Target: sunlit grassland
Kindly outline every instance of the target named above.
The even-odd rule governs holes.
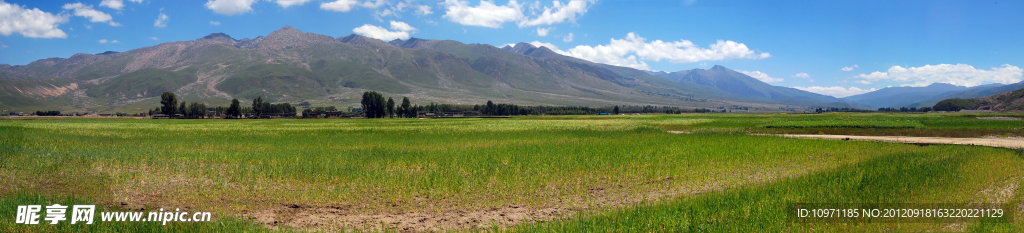
[[[1022,159],[1019,151],[965,146],[919,146],[899,144],[798,139],[748,135],[773,129],[769,125],[793,125],[813,130],[834,125],[879,126],[912,125],[912,130],[982,130],[1022,128],[1021,121],[996,121],[928,114],[845,114],[789,115],[692,114],[686,115],[602,116],[546,116],[491,119],[340,119],[208,120],[52,119],[27,121],[0,121],[2,144],[0,178],[0,217],[13,219],[14,206],[46,200],[69,200],[96,203],[110,209],[188,208],[194,211],[212,211],[226,226],[176,223],[172,229],[240,229],[254,227],[239,216],[283,204],[345,206],[365,213],[436,212],[485,209],[505,206],[590,208],[579,218],[538,225],[521,226],[523,230],[595,230],[613,228],[661,231],[668,229],[707,230],[751,230],[755,229],[844,231],[848,228],[878,230],[892,226],[794,225],[787,222],[780,206],[793,202],[951,202],[983,200],[985,190],[1014,186],[1005,201],[1021,201]],[[107,229],[147,229],[143,227],[111,224]],[[6,221],[0,221],[0,229],[25,229]],[[894,229],[915,230],[935,226],[918,224]],[[690,134],[669,134],[667,130],[686,131]]]

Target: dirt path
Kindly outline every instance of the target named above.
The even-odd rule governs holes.
[[[796,138],[813,138],[839,140],[879,141],[916,144],[941,144],[964,145],[974,145],[1017,149],[1024,148],[1024,140],[1016,139],[973,138],[953,138],[931,137],[912,137],[890,136],[865,136],[843,135],[821,135],[799,134],[782,134],[777,136]]]

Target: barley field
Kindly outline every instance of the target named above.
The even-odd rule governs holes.
[[[0,121],[0,232],[79,231],[119,232],[328,231],[481,231],[570,232],[603,231],[652,232],[701,231],[724,232],[971,231],[1024,232],[1024,151],[974,146],[923,145],[785,138],[764,134],[789,133],[971,137],[1022,137],[1024,121],[984,120],[977,116],[1018,117],[1011,114],[958,115],[947,114],[843,113],[839,114],[705,114],[590,116],[537,116],[502,118],[394,119],[161,120],[121,118],[13,118]],[[1013,207],[1005,218],[970,221],[910,223],[799,223],[790,215],[792,203],[995,203]],[[153,211],[161,208],[212,212],[213,222],[101,222],[90,225],[69,223],[28,225],[14,223],[17,205],[96,204],[100,211]]]

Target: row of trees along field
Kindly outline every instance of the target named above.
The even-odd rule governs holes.
[[[463,105],[431,103],[423,106],[411,105],[408,97],[403,97],[401,105],[397,105],[391,96],[385,99],[383,95],[374,91],[369,91],[362,93],[361,106],[365,117],[370,118],[395,117],[416,117],[418,112],[433,113],[475,113],[486,116],[540,115],[590,115],[604,113],[612,114],[629,113],[668,113],[697,112],[709,112],[710,110],[703,108],[687,110],[678,107],[662,106],[629,106],[599,107],[563,106],[524,106],[502,103],[496,104],[489,100],[483,105]]]
[[[905,107],[898,108],[888,107],[882,107],[884,108],[880,108],[876,111],[881,112],[927,112],[932,111],[932,107],[920,107],[922,108],[912,107],[909,108]]]
[[[183,101],[178,105],[178,100],[173,92],[166,92],[161,95],[161,106],[149,111],[149,115],[161,114],[172,116],[180,115],[182,117],[192,119],[211,118],[221,115],[225,115],[231,118],[238,118],[242,116],[253,116],[260,118],[275,116],[278,117],[295,117],[297,112],[295,108],[288,103],[274,104],[263,101],[262,97],[255,98],[250,107],[242,107],[239,99],[233,99],[229,107],[220,106],[214,107],[209,107],[204,104],[196,102],[189,104]]]
[[[389,97],[385,100],[382,94],[374,91],[368,91],[363,93],[361,101],[361,106],[363,113],[366,118],[374,118],[393,117],[397,116],[400,117],[413,118],[417,117],[417,111],[421,106],[412,105],[408,97],[403,97],[401,104],[396,106],[396,104],[393,98]]]
[[[605,113],[609,114],[636,113],[661,113],[676,114],[686,112],[694,112],[701,113],[711,111],[704,108],[698,108],[690,110],[686,110],[678,107],[664,106],[653,106],[649,105],[643,106],[638,105],[634,106],[595,107],[567,106],[523,106],[512,104],[506,104],[502,103],[496,104],[489,100],[485,105],[473,105],[473,111],[479,111],[482,115],[497,116],[528,115],[589,115]]]

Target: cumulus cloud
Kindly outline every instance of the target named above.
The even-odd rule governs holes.
[[[362,7],[372,9],[380,8],[388,3],[384,0],[368,1],[360,3],[358,0],[335,0],[337,1],[322,3],[320,6],[321,9],[326,10],[340,12],[346,12],[350,11],[356,7]],[[378,13],[379,16],[382,13]]]
[[[125,6],[124,5],[122,0],[103,0],[100,4],[100,6],[102,6],[117,10],[123,10],[121,9]]]
[[[829,87],[813,86],[811,87],[793,87],[797,89],[819,94],[832,96],[834,97],[841,98],[861,94],[878,90],[874,88],[868,89],[863,89],[855,87],[846,88],[837,86]]]
[[[510,0],[506,5],[502,6],[495,5],[492,1],[482,0],[477,7],[470,7],[468,2],[459,0],[446,0],[443,4],[446,8],[446,14],[442,17],[454,22],[464,25],[475,26],[479,26],[493,28],[500,28],[502,23],[520,20],[524,17],[522,10],[523,5],[518,3],[514,0]]]
[[[553,7],[544,7],[544,11],[538,16],[536,18],[523,20],[518,23],[519,27],[525,27],[541,25],[550,25],[567,21],[575,23],[577,17],[586,13],[588,5],[588,2],[594,2],[589,0],[572,0],[563,5],[560,1],[553,1]]]
[[[37,8],[27,9],[15,4],[9,4],[0,0],[0,35],[8,36],[14,33],[18,33],[25,37],[36,38],[67,38],[66,33],[56,27],[60,24],[68,22],[67,16],[57,15],[42,11]]]
[[[792,76],[793,77],[803,78],[807,79],[805,78],[810,78],[810,75],[806,73],[802,72],[800,73],[798,73]]]
[[[219,14],[228,15],[242,14],[247,13],[252,11],[251,5],[255,3],[256,0],[210,0],[204,5],[209,9]]]
[[[208,23],[215,26],[219,26],[221,23],[218,21],[211,21]]]
[[[417,29],[413,27],[406,23],[392,20],[391,22],[390,20],[391,29],[393,30],[411,32],[417,31]]]
[[[417,29],[403,22],[395,21],[391,21],[391,29],[396,31],[392,31],[382,27],[368,24],[364,24],[363,26],[353,29],[353,32],[357,34],[385,41],[389,41],[397,39],[408,39],[410,36],[410,32],[416,31]]]
[[[982,70],[966,64],[941,64],[937,65],[927,65],[919,67],[908,67],[894,66],[888,69],[887,72],[873,72],[869,74],[861,74],[853,77],[863,79],[857,82],[864,83],[868,83],[883,80],[906,83],[900,86],[926,86],[935,83],[945,83],[954,85],[971,87],[981,85],[987,83],[994,83],[1009,84],[1021,81],[1024,70],[1018,67],[1006,64],[1000,67],[994,67],[989,70]]]
[[[98,41],[100,44],[113,43],[121,43],[117,40],[113,40],[101,39]]]
[[[841,71],[852,71],[857,68],[858,68],[860,67],[856,64],[852,66],[849,66],[841,68]]]
[[[154,40],[160,40],[156,37],[149,37],[149,39]]]
[[[92,22],[103,22],[107,23],[112,26],[121,26],[121,24],[113,21],[111,15],[99,11],[92,8],[92,5],[86,5],[79,2],[77,3],[70,3],[63,5],[63,9],[73,11],[73,15],[81,17],[88,18]]]
[[[423,16],[428,15],[433,13],[430,6],[424,5],[413,5],[415,6],[411,6],[415,9],[415,13],[418,15]]]
[[[549,32],[552,28],[544,28],[538,27],[536,30],[537,34],[542,37],[543,37],[547,36]]]
[[[302,5],[311,0],[276,0],[275,2],[280,6],[283,8],[287,8],[291,6]]]
[[[702,48],[687,40],[668,42],[656,40],[650,42],[630,31],[624,39],[611,39],[609,44],[596,46],[582,45],[563,51],[555,51],[561,54],[599,63],[628,67],[645,70],[651,70],[645,61],[654,61],[667,60],[673,63],[689,63],[705,61],[714,61],[732,59],[762,59],[770,57],[770,53],[759,53],[749,49],[746,45],[737,42],[720,40],[706,48]]]
[[[161,8],[161,12],[158,16],[154,24],[154,28],[155,27],[163,28],[167,26],[167,22],[169,21],[169,16],[165,15],[167,14],[162,13],[162,9]]]
[[[767,74],[759,71],[750,71],[736,70],[736,71],[747,75],[763,82],[778,82],[785,81],[781,78],[775,78],[771,77]]]
[[[453,22],[464,25],[500,28],[503,23],[510,22],[517,22],[519,28],[543,25],[549,25],[567,22],[575,23],[577,18],[585,14],[588,8],[595,0],[571,0],[564,4],[554,0],[551,7],[543,7],[543,11],[539,13],[541,6],[539,1],[529,5],[521,4],[514,0],[509,1],[505,6],[496,5],[492,1],[482,0],[478,6],[472,7],[467,1],[459,0],[446,0],[442,5],[446,9],[446,13],[443,17]],[[524,14],[524,6],[530,12],[533,17],[529,17]]]
[[[321,9],[326,10],[341,12],[346,12],[350,11],[353,7],[359,3],[355,0],[338,0],[333,2],[322,3],[320,6]]]
[[[401,17],[400,13],[402,13],[409,9],[413,9],[415,15],[419,16],[423,16],[428,15],[433,13],[430,6],[424,5],[418,5],[413,3],[413,0],[406,0],[394,5],[388,4],[387,8],[382,10],[376,11],[375,16],[377,19],[382,21],[382,17],[390,16]]]
[[[574,39],[574,34],[572,33],[568,33],[568,34],[564,36],[562,40],[565,42],[572,42]]]

